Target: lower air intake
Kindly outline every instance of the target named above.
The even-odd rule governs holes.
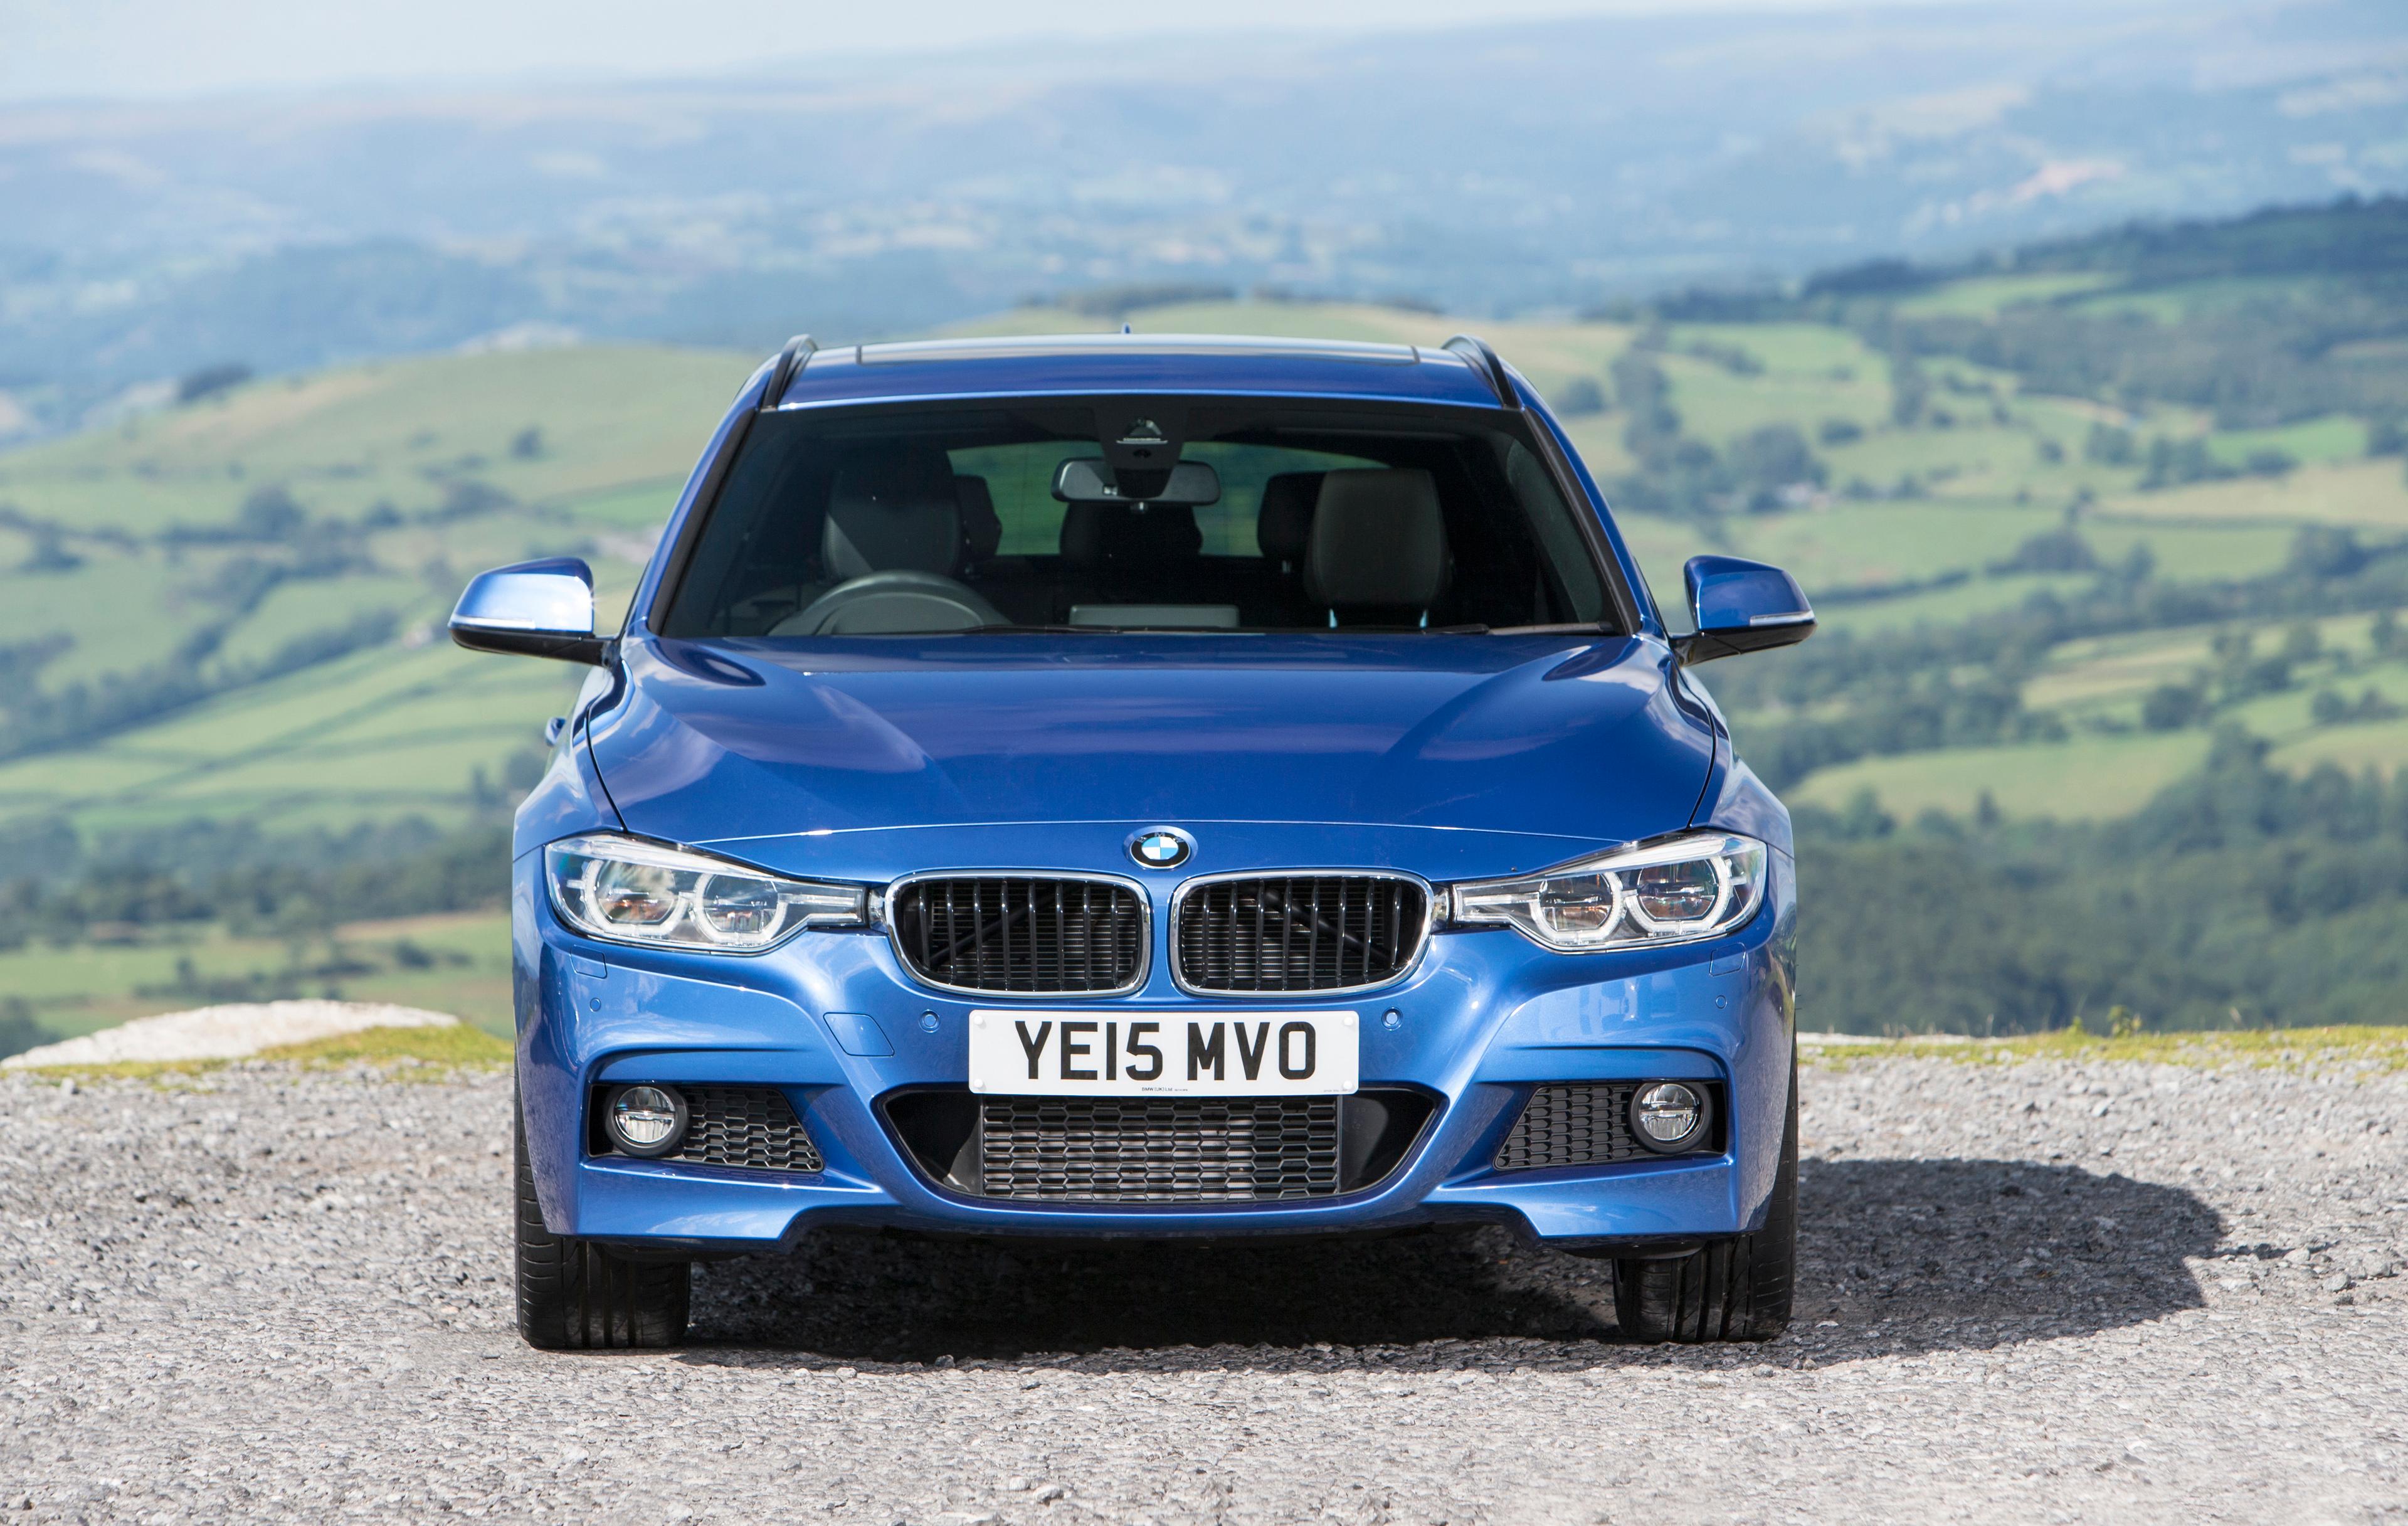
[[[774,1087],[689,1086],[679,1087],[688,1104],[691,1120],[681,1145],[668,1159],[687,1163],[781,1172],[815,1173],[824,1169],[823,1158],[781,1091]]]
[[[977,1129],[978,1191],[985,1197],[1035,1201],[1113,1202],[1227,1202],[1325,1197],[1340,1190],[1340,1098],[1172,1099],[1002,1098],[982,1100]]]
[[[1507,1171],[1607,1164],[1653,1156],[1632,1135],[1628,1123],[1630,1101],[1639,1082],[1542,1085],[1537,1087],[1496,1158],[1497,1170]]]

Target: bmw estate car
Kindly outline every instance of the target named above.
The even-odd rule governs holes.
[[[1440,347],[1127,336],[787,347],[751,377],[701,457],[615,634],[596,630],[591,570],[570,558],[530,562],[477,577],[451,621],[460,644],[591,665],[547,773],[515,818],[518,1317],[538,1347],[660,1346],[684,1339],[694,1260],[786,1246],[833,1225],[1000,1238],[1296,1237],[1497,1224],[1555,1250],[1612,1260],[1621,1330],[1637,1341],[1769,1339],[1787,1322],[1796,1226],[1795,873],[1787,813],[1742,761],[1697,666],[1807,637],[1814,615],[1783,571],[1724,556],[1688,562],[1684,617],[1667,622],[1590,475],[1534,388],[1477,338]]]

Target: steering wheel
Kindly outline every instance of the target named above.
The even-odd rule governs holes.
[[[771,628],[771,636],[806,636],[853,634],[898,634],[965,629],[1010,622],[974,590],[952,578],[910,569],[872,571],[837,585]]]

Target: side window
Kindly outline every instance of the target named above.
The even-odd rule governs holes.
[[[1601,621],[1607,611],[1607,593],[1598,576],[1584,537],[1572,516],[1577,511],[1564,500],[1545,466],[1523,444],[1514,440],[1507,445],[1505,469],[1510,486],[1530,518],[1532,529],[1546,550],[1544,561],[1555,569],[1558,586],[1555,591],[1567,607],[1558,613],[1565,622]]]

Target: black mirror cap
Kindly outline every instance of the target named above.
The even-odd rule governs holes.
[[[607,666],[615,658],[616,638],[536,630],[508,630],[454,625],[449,629],[455,645],[472,651],[494,654],[535,656],[595,666]]]
[[[1781,626],[1698,632],[1670,638],[1670,645],[1684,667],[1719,658],[1796,644],[1807,639],[1816,627],[1812,618],[1800,622]]]

